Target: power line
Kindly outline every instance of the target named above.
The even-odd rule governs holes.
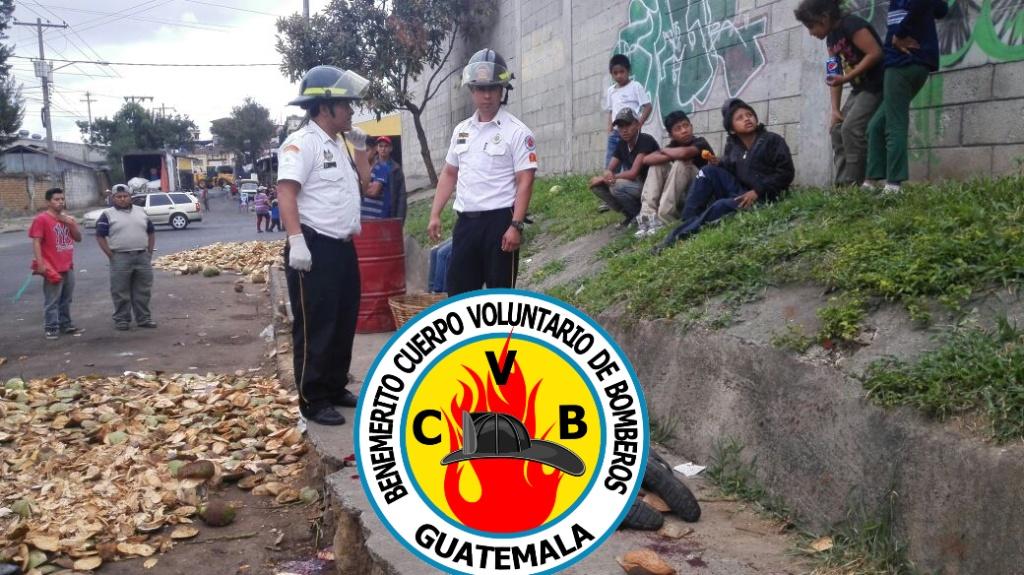
[[[232,64],[186,63],[144,63],[116,62],[85,60],[57,59],[50,59],[50,61],[57,62],[62,62],[71,64],[86,63],[115,66],[113,65],[128,66],[172,67],[257,67],[280,66],[280,63],[236,63]],[[27,56],[17,55],[11,55],[10,58],[27,59],[32,60],[33,58]]]
[[[135,16],[129,16],[128,18],[136,21],[156,23],[172,26],[191,28],[207,31],[214,31],[232,29],[236,29],[238,27],[215,24],[193,23],[187,23],[164,19]],[[98,15],[106,17],[117,15],[117,12],[104,12],[64,6],[48,5],[51,8],[86,14]],[[47,9],[47,5],[42,4],[38,2],[28,2],[40,7]],[[51,9],[46,11],[53,13]],[[96,57],[101,58],[97,54]]]
[[[249,9],[242,8],[210,2],[195,0],[185,0],[190,3],[216,7],[243,12],[276,17],[287,17],[287,15],[265,12]]]
[[[49,19],[39,12],[26,4],[24,7],[40,18],[49,22]],[[63,53],[58,50],[51,44],[43,39],[44,44],[59,56],[63,58],[65,57]],[[75,68],[84,73],[86,71],[80,67],[76,63]],[[63,28],[69,28],[65,21]],[[104,71],[104,75],[110,77],[110,74]],[[62,36],[67,40],[67,36]]]
[[[103,59],[88,42],[88,41],[77,32],[74,27],[69,25],[69,30],[86,45],[92,53],[92,57],[75,42],[71,41],[71,44],[75,46],[85,58],[94,57],[98,59]],[[60,18],[61,17],[48,7],[38,2],[30,2],[29,0],[25,0],[25,4],[34,4],[40,7],[47,12],[51,14],[56,18]],[[122,76],[115,70],[110,70],[118,77]],[[70,38],[65,39],[70,40]]]
[[[101,26],[109,24],[139,14],[152,10],[175,1],[176,0],[166,0],[159,3],[128,14],[111,19],[105,22],[101,22],[93,25],[82,28],[78,31],[82,32]],[[99,17],[103,19],[107,17]],[[149,3],[146,2],[142,4]]]

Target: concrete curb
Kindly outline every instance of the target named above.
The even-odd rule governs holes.
[[[701,504],[705,511],[700,523],[684,524],[678,529],[690,531],[684,539],[668,539],[656,532],[618,531],[587,558],[562,572],[567,575],[622,575],[617,558],[634,548],[656,548],[663,558],[683,570],[688,562],[704,565],[704,575],[756,575],[760,573],[788,574],[806,572],[795,568],[790,552],[794,542],[768,525],[749,511],[744,511],[741,504],[711,499]],[[349,456],[353,453],[352,423],[335,427],[308,424],[307,437],[320,459],[328,511],[328,523],[334,527],[334,546],[338,573],[342,575],[421,575],[441,573],[420,560],[393,537],[371,507]],[[275,334],[278,352],[276,357],[281,380],[293,380],[290,347],[290,316],[283,270],[272,269],[269,280],[275,312]],[[377,352],[392,334],[357,335],[354,348],[352,374],[366,374]],[[704,489],[703,481],[692,479],[686,481],[699,497]],[[663,454],[674,463],[682,462],[678,456]],[[680,524],[680,520],[667,517],[666,522]],[[426,258],[426,251],[416,251],[421,256]]]
[[[364,494],[354,467],[344,459],[353,452],[352,421],[345,425],[334,427],[321,426],[314,423],[307,423],[307,437],[321,461],[324,485],[335,528],[334,543],[338,573],[342,575],[389,575],[434,573],[394,539],[376,516]],[[291,361],[291,314],[284,271],[272,267],[269,276],[270,292],[275,311],[275,336],[278,352],[275,356],[279,378],[294,384],[294,371]],[[365,363],[364,370],[369,367],[371,347],[381,338],[373,337],[357,337],[354,363]]]

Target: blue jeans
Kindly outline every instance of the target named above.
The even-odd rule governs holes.
[[[56,284],[43,280],[44,305],[44,328],[48,331],[52,331],[69,328],[72,324],[70,316],[70,309],[75,281],[74,270],[72,269],[61,273],[62,281]]]
[[[609,132],[607,139],[606,154],[603,168],[606,170],[620,140],[620,136],[617,129],[613,128],[611,132]],[[616,172],[621,171],[621,166]]]
[[[430,250],[430,262],[428,282],[428,291],[434,293],[447,292],[447,284],[446,280],[449,260],[452,252],[452,242],[450,238]]]
[[[685,206],[681,214],[681,223],[661,242],[666,246],[695,233],[705,224],[713,222],[738,210],[738,202],[734,199],[746,192],[732,174],[719,166],[707,165],[699,171],[686,198]]]

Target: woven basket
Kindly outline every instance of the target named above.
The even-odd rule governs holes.
[[[422,293],[418,294],[409,294],[396,296],[389,298],[389,303],[395,322],[395,328],[399,329],[408,321],[420,312],[447,297],[447,293]]]

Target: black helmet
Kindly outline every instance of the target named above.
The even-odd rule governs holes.
[[[463,71],[462,78],[462,84],[469,87],[508,86],[510,81],[514,76],[508,69],[504,59],[496,51],[489,49],[483,49],[473,54]]]
[[[291,101],[289,105],[302,105],[319,99],[328,100],[359,100],[364,97],[369,81],[351,70],[344,70],[333,66],[321,65],[308,70],[301,81],[299,97]]]

